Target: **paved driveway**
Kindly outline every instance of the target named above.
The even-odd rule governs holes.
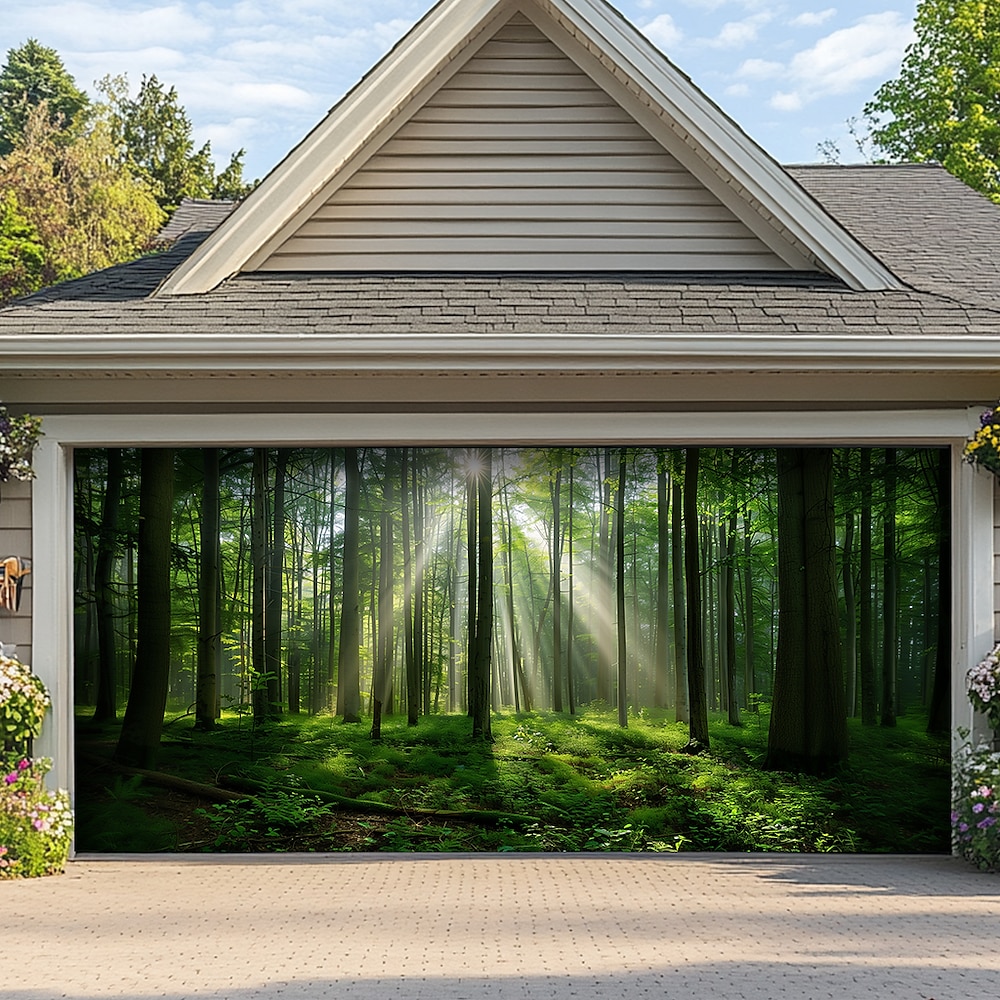
[[[299,1000],[306,998],[613,998],[740,998],[966,1000],[1000,996],[1000,877],[980,875],[954,859],[933,857],[663,855],[447,856],[338,855],[299,857],[172,856],[155,859],[76,860],[63,877],[0,884],[0,997],[21,1000],[104,997]]]

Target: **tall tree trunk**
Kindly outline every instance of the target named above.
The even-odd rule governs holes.
[[[416,691],[418,710],[421,704],[421,693],[424,714],[429,714],[429,689],[425,651],[424,607],[425,585],[425,566],[424,519],[422,497],[420,489],[419,465],[417,449],[413,449],[411,467],[411,491],[413,522],[413,640],[414,672],[417,686]]]
[[[114,595],[112,583],[113,568],[116,550],[123,474],[123,458],[121,448],[107,449],[107,481],[104,495],[94,574],[98,647],[98,678],[94,722],[113,722],[117,716],[117,671],[116,666],[117,648],[114,615]]]
[[[699,555],[700,551],[699,522],[697,502],[700,449],[688,447],[685,453],[685,468],[683,490],[685,587],[686,597],[687,668],[688,688],[689,735],[688,750],[695,752],[709,747],[709,740],[703,635]]]
[[[833,457],[831,448],[779,448],[777,454],[778,480],[778,543],[779,627],[773,703],[769,732],[767,767],[824,774],[846,761],[848,753],[839,619],[833,493]]]
[[[505,537],[505,569],[507,592],[508,615],[510,623],[512,664],[515,689],[515,705],[519,711],[517,690],[519,685],[521,694],[521,703],[525,712],[530,712],[532,708],[531,694],[527,685],[516,615],[514,596],[513,550],[513,529],[508,484],[505,467],[501,466],[503,518]]]
[[[675,460],[672,482],[671,527],[671,565],[673,597],[672,609],[673,613],[674,672],[675,692],[675,721],[685,723],[689,722],[686,637],[686,608],[684,570],[685,563],[682,520],[683,496],[681,479],[678,474],[678,465]]]
[[[251,600],[251,646],[252,680],[251,697],[255,722],[261,722],[268,717],[268,692],[266,684],[266,586],[268,567],[267,516],[266,504],[268,452],[267,448],[254,448],[253,453],[251,532],[252,587]]]
[[[945,734],[949,731],[951,723],[951,617],[952,587],[951,562],[951,456],[950,449],[940,449],[935,480],[937,498],[938,532],[937,562],[938,576],[936,638],[934,677],[928,715],[928,732]]]
[[[270,719],[280,718],[282,709],[281,679],[282,667],[282,618],[283,572],[285,552],[285,485],[290,454],[289,449],[277,449],[273,497],[273,517],[266,584],[264,649],[267,696],[267,714]]]
[[[562,687],[562,622],[561,577],[562,544],[561,503],[562,468],[556,469],[554,480],[550,480],[550,495],[552,511],[550,546],[550,584],[552,595],[553,621],[552,646],[552,705],[555,712],[563,712]]]
[[[209,730],[215,726],[218,710],[218,673],[221,648],[219,612],[220,584],[220,465],[219,448],[203,448],[203,476],[200,533],[199,614],[197,687],[196,702],[196,729]]]
[[[473,691],[474,677],[474,664],[477,656],[476,637],[478,573],[477,564],[478,485],[475,473],[477,462],[474,452],[469,452],[470,469],[467,474],[467,534],[466,538],[468,574],[467,591],[467,648],[466,659],[468,715],[474,718],[476,709],[475,704],[476,696]]]
[[[615,505],[616,586],[617,650],[617,694],[618,722],[621,727],[627,727],[628,696],[627,682],[626,607],[625,582],[625,568],[624,501],[627,464],[627,448],[621,447],[619,455],[619,467]]]
[[[894,727],[896,723],[896,688],[898,640],[898,569],[896,547],[896,519],[897,463],[896,448],[886,448],[884,477],[885,491],[885,502],[883,518],[883,534],[884,546],[883,559],[884,575],[883,598],[883,616],[882,698],[881,703],[880,724],[884,727]]]
[[[603,452],[603,468],[598,451],[597,458],[598,481],[600,494],[598,600],[599,610],[597,619],[598,652],[597,675],[597,698],[610,706],[612,702],[611,665],[613,654],[613,642],[609,617],[606,610],[611,606],[611,581],[613,577],[610,515],[611,511],[611,480],[610,476],[611,450],[606,447]]]
[[[670,516],[668,496],[666,458],[665,452],[661,449],[656,452],[657,464],[657,566],[654,665],[654,707],[665,708],[668,702],[669,650],[670,638],[668,632],[669,610],[669,570]]]
[[[477,615],[474,628],[475,639],[474,679],[469,690],[474,698],[472,718],[473,725],[472,734],[474,739],[492,740],[491,711],[493,587],[492,494],[492,453],[490,449],[482,449],[482,470],[477,479],[478,566]]]
[[[402,538],[403,554],[404,624],[404,656],[406,688],[407,717],[409,726],[417,725],[419,714],[419,672],[418,663],[414,650],[413,607],[413,562],[411,540],[409,469],[409,450],[404,448],[401,463]]]
[[[343,588],[338,666],[338,698],[344,723],[360,723],[361,698],[360,693],[360,475],[357,447],[345,448],[345,507],[343,553]]]
[[[576,711],[574,676],[574,630],[575,626],[574,613],[575,602],[574,587],[574,508],[575,450],[570,448],[570,458],[568,483],[569,489],[567,534],[568,538],[567,619],[566,683],[569,713],[573,715]]]
[[[174,450],[157,448],[141,450],[138,546],[139,552],[138,589],[137,652],[130,692],[115,755],[116,761],[127,766],[154,768],[158,754],[169,681],[171,617],[171,579],[170,566],[174,481]]]
[[[751,525],[751,510],[745,506],[743,515],[744,523],[744,571],[743,575],[744,597],[743,606],[744,622],[744,673],[745,703],[750,710],[755,713],[759,711],[757,699],[750,697],[757,693],[755,665],[755,615],[753,577],[751,558],[753,545],[753,531]]]
[[[383,709],[388,701],[391,683],[393,657],[394,595],[393,591],[394,573],[393,518],[395,504],[394,477],[396,473],[394,466],[395,449],[390,448],[386,450],[383,474],[382,508],[380,514],[380,533],[377,654],[373,682],[373,715],[371,737],[375,741],[381,738],[381,725]]]
[[[843,568],[843,583],[846,621],[844,651],[844,665],[846,685],[846,710],[849,717],[854,717],[857,697],[857,603],[854,582],[854,551],[855,515],[853,510],[847,510],[845,518]]]
[[[875,726],[877,722],[876,680],[873,649],[872,576],[872,502],[871,449],[861,449],[860,481],[861,495],[859,554],[859,589],[860,593],[859,642],[861,697],[861,720],[863,726]]]
[[[726,642],[726,661],[724,665],[726,674],[727,712],[729,725],[741,726],[736,678],[736,644],[735,629],[736,615],[735,592],[735,566],[736,556],[735,544],[737,525],[737,516],[735,502],[729,517],[728,530],[725,534],[725,558],[723,588],[725,594],[726,614],[725,620]],[[735,478],[737,457],[734,449],[733,458],[733,469]]]
[[[329,486],[329,574],[327,600],[329,629],[324,689],[321,692],[322,708],[338,710],[340,699],[338,683],[336,700],[332,697],[334,685],[337,680],[336,673],[338,646],[338,631],[336,625],[336,577],[335,572],[337,549],[335,541],[336,535],[336,449],[330,448],[329,453],[330,479]]]

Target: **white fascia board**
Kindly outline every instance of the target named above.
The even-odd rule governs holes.
[[[290,219],[330,182],[331,178],[453,54],[456,46],[481,29],[485,22],[511,8],[510,0],[443,0],[405,35],[391,52],[366,75],[205,242],[163,282],[155,295],[201,294],[208,291],[237,272]]]
[[[244,373],[369,371],[374,372],[580,372],[612,370],[623,372],[675,371],[904,372],[954,371],[1000,372],[1000,336],[795,336],[648,334],[543,335],[393,334],[378,333],[349,335],[291,334],[251,336],[209,334],[163,335],[32,335],[0,336],[0,351],[7,374],[42,372],[227,371]]]
[[[603,0],[537,0],[538,6],[556,11],[570,23],[576,23],[648,93],[734,180],[755,198],[835,275],[855,290],[884,290],[904,287],[900,281],[875,257],[839,225],[785,170],[688,79],[644,36]]]
[[[972,409],[929,410],[913,409],[880,411],[765,411],[740,413],[737,421],[731,412],[583,412],[463,413],[458,423],[454,413],[428,412],[308,414],[109,414],[53,415],[45,417],[46,439],[63,447],[192,447],[223,444],[228,447],[349,444],[366,445],[406,444],[451,446],[465,444],[512,446],[524,444],[668,444],[707,445],[760,444],[911,445],[950,444],[960,448],[977,422]]]

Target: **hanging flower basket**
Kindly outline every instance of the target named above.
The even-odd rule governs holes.
[[[971,464],[981,467],[1000,477],[1000,402],[997,405],[986,410],[981,415],[979,428],[966,444],[963,453],[964,459]]]
[[[0,403],[0,482],[15,480],[27,481],[33,479],[35,474],[31,464],[32,454],[41,436],[41,418],[28,415],[11,416],[4,404]]]

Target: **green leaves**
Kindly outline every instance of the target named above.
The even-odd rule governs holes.
[[[936,161],[961,180],[996,202],[1000,202],[1000,5],[982,0],[921,0],[915,19],[916,41],[906,50],[899,77],[882,85],[863,111],[872,126],[871,141],[892,161]]]

